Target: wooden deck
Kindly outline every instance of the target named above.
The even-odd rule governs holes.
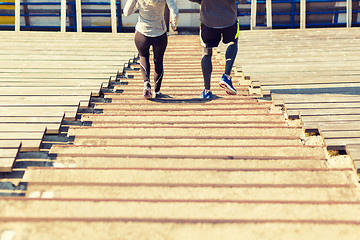
[[[110,80],[123,73],[124,68],[137,57],[137,51],[131,41],[133,34],[126,34],[66,33],[32,32],[0,32],[0,43],[2,49],[0,53],[0,158],[4,159],[1,171],[11,171],[13,163],[19,151],[39,151],[44,134],[59,134],[63,120],[75,120],[79,109],[89,107],[90,96],[99,96],[102,88],[109,86]],[[26,134],[30,132],[35,134]]]
[[[360,168],[359,156],[360,136],[359,126],[360,118],[360,35],[360,28],[332,28],[330,29],[283,30],[242,31],[239,40],[239,50],[236,62],[238,73],[243,76],[243,83],[251,85],[253,91],[261,94],[266,98],[272,99],[276,105],[281,106],[291,119],[300,118],[306,131],[318,131],[324,139],[328,150],[345,150],[352,157],[357,168]]]
[[[148,100],[142,98],[143,82],[135,56],[126,51],[127,61],[109,60],[108,66],[117,61],[127,68],[116,69],[105,80],[102,73],[111,68],[77,63],[61,65],[73,68],[60,76],[58,72],[66,69],[53,64],[49,68],[29,69],[22,86],[8,79],[19,80],[20,70],[9,68],[3,76],[4,82],[14,83],[13,87],[30,94],[20,96],[3,94],[3,114],[0,118],[0,137],[4,135],[1,160],[12,162],[16,153],[16,160],[10,172],[0,173],[1,196],[0,201],[0,239],[126,239],[130,240],[149,239],[259,239],[357,239],[360,228],[360,190],[354,165],[349,156],[330,156],[321,137],[305,135],[302,116],[294,120],[287,118],[286,104],[278,106],[278,100],[262,98],[261,89],[238,73],[233,79],[239,94],[230,97],[217,85],[224,68],[223,56],[215,54],[212,87],[215,98],[209,101],[198,98],[204,86],[200,67],[201,51],[199,36],[169,36],[169,43],[165,58],[165,74],[162,88],[163,98]],[[114,47],[104,53],[118,50],[115,43],[125,41],[123,47],[130,48],[133,43],[130,35],[99,34],[99,45]],[[30,146],[38,141],[39,151],[27,151],[23,146]],[[89,89],[93,82],[85,82],[93,77],[100,89],[96,90]],[[60,122],[58,134],[50,133],[50,127]],[[348,145],[350,154],[356,153],[356,146]],[[88,94],[83,96],[77,87],[84,87]],[[94,57],[88,49],[84,54]],[[49,89],[62,89],[57,93]],[[74,98],[78,104],[73,108]]]

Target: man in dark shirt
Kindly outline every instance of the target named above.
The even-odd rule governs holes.
[[[230,76],[233,65],[237,54],[238,46],[238,42],[239,26],[237,18],[237,8],[235,0],[189,0],[201,4],[200,11],[200,19],[201,23],[200,30],[200,34],[203,47],[203,56],[201,62],[205,89],[201,94],[201,98],[212,98],[212,93],[210,89],[212,66],[212,52],[214,47],[217,47],[221,40],[221,38],[224,44],[229,44],[225,53],[226,62],[225,71],[219,83],[219,86],[225,89],[226,93],[232,95],[236,95],[236,90],[233,86]]]

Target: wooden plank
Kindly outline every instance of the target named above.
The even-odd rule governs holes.
[[[358,115],[337,115],[335,120],[334,118],[334,115],[314,115],[312,116],[301,116],[301,117],[303,121],[320,122],[333,122],[334,120],[337,122],[356,121],[360,121],[360,116]]]
[[[334,118],[334,116],[349,115],[360,115],[356,108],[352,109],[298,109],[294,108],[296,109],[287,109],[289,115],[293,115],[300,111],[301,112],[301,116],[317,116],[322,115],[326,116],[326,115],[330,116],[331,114]]]
[[[5,78],[12,82],[13,77],[17,79],[15,80],[23,79],[23,81],[27,81],[27,79],[30,79],[30,81],[35,78],[40,80],[50,80],[54,81],[58,80],[61,81],[61,79],[69,79],[70,82],[73,79],[78,79],[82,81],[94,81],[98,80],[109,81],[111,76],[112,76],[116,75],[113,73],[109,74],[103,73],[89,73],[63,72],[62,71],[61,76],[57,73],[53,73],[31,72],[27,72],[21,71],[23,72],[7,72],[9,73],[0,72],[0,78]]]
[[[324,139],[328,150],[345,150],[347,145],[352,144],[357,144],[360,142],[360,138],[326,138]]]
[[[159,185],[132,184],[110,183],[65,183],[61,182],[55,183],[45,183],[29,182],[27,186],[26,197],[45,195],[50,192],[54,193],[54,198],[59,198],[66,199],[73,198],[82,199],[86,198],[97,199],[118,199],[119,197],[129,199],[155,199],[159,198],[159,192],[163,193],[161,198],[165,200],[178,199],[188,200],[190,199],[237,200],[241,199],[250,201],[259,200],[270,199],[275,201],[284,200],[294,201],[299,200],[307,200],[320,201],[337,200],[341,201],[345,194],[349,199],[356,194],[356,187],[339,187],[308,185],[307,187],[295,186],[276,186],[268,187],[252,185],[212,185],[189,184],[188,186],[179,184]],[[179,192],[186,192],[186,194],[179,194]],[[205,191],[209,194],[204,194]]]
[[[360,161],[360,144],[350,144],[348,145],[347,145],[346,149],[348,153],[354,161]]]
[[[102,168],[98,169],[80,168],[40,168],[29,167],[24,176],[23,181],[32,182],[69,182],[78,183],[82,182],[113,183],[130,183],[134,184],[138,183],[159,184],[238,184],[285,184],[299,184],[299,180],[303,184],[319,184],[330,185],[349,184],[349,180],[354,174],[352,168],[340,169],[299,169],[291,171],[287,170],[271,169],[255,169],[252,171],[248,169],[233,169],[233,171],[226,169],[161,169],[157,168],[151,169],[114,169]],[[92,176],[91,180],[88,176]]]
[[[10,117],[24,117],[55,116],[64,116],[65,121],[66,120],[75,120],[76,115],[78,111],[78,108],[66,107],[13,107],[1,107],[0,110],[0,116],[5,117],[3,116]]]
[[[315,112],[319,109],[352,109],[354,114],[359,113],[360,115],[360,102],[339,102],[341,103],[335,102],[322,102],[318,103],[312,102],[314,103],[298,103],[300,104],[292,103],[288,103],[285,99],[285,102],[287,109],[297,109],[301,110],[306,109],[314,109]],[[359,99],[360,101],[360,96]]]
[[[326,83],[315,83],[317,82],[302,84],[280,84],[282,85],[277,84],[263,83],[261,89],[265,92],[270,91],[268,92],[279,94],[292,94],[290,93],[299,94],[316,94],[317,91],[318,94],[327,93],[332,94],[330,93],[346,94],[353,93],[357,92],[360,87],[360,83],[333,82],[328,81],[330,82]]]
[[[24,139],[20,136],[17,136],[16,132],[15,135],[12,139],[0,139],[0,146],[7,143],[17,141],[21,142],[21,145],[20,152],[39,151],[42,141],[42,137],[37,139],[36,137],[40,137],[40,134],[36,134],[35,136],[33,132],[32,135],[29,137],[35,138],[33,139]]]
[[[8,50],[5,50],[0,53],[1,57],[7,56],[15,58],[19,58],[21,56],[33,58],[34,55],[37,55],[42,58],[46,58],[52,55],[55,57],[65,57],[67,56],[74,59],[81,58],[87,58],[89,59],[94,58],[103,59],[110,56],[110,59],[124,59],[121,61],[132,61],[137,58],[138,54],[135,49],[130,46],[127,47],[125,46],[119,50],[120,49],[116,49],[108,48],[110,49],[95,48],[83,49],[81,48],[77,50],[76,48],[65,47],[65,49],[57,49],[57,48],[63,46],[54,46],[56,49],[48,49],[40,48],[33,46],[32,50],[26,49],[17,49],[12,51]],[[348,56],[351,58],[355,58],[355,56]],[[123,58],[127,57],[127,59]],[[76,54],[76,56],[73,55]]]
[[[336,94],[314,94],[310,95],[302,94],[282,94],[272,93],[271,95],[273,99],[273,100],[282,99],[280,100],[285,100],[287,104],[296,103],[349,103],[356,103],[360,102],[360,98],[356,95]]]
[[[41,124],[37,125],[18,124],[14,123],[9,124],[5,123],[0,123],[0,132],[42,132],[46,131],[46,126]]]
[[[10,156],[12,157],[7,157],[1,158],[0,156],[0,172],[12,172],[13,167],[12,169],[14,163],[16,159],[16,156]],[[2,150],[0,147],[0,151]]]
[[[79,78],[79,80],[58,81],[58,80],[54,81],[49,79],[50,80],[46,80],[40,81],[42,80],[25,81],[21,80],[17,82],[15,78],[11,81],[4,80],[0,78],[0,87],[20,87],[24,88],[35,87],[39,87],[40,89],[46,87],[66,87],[70,88],[74,87],[81,88],[97,88],[102,85],[103,82],[101,80],[89,81],[91,82],[86,81],[82,82]]]
[[[0,130],[0,140],[7,140],[5,141],[12,140],[42,140],[44,135],[45,131],[35,131],[21,132],[17,131],[11,132],[12,131],[5,132],[1,132]]]
[[[13,106],[45,106],[49,105],[54,106],[73,106],[71,107],[88,104],[90,100],[90,95],[86,96],[81,96],[83,95],[77,96],[41,96],[35,96],[29,95],[31,96],[0,96],[0,107]]]
[[[9,145],[10,141],[7,145],[8,146],[1,146],[0,144],[0,172],[10,172],[12,171],[12,167],[21,146],[21,142],[19,141],[13,141],[12,140],[11,145]]]
[[[356,144],[348,144],[346,147],[346,151],[347,153],[351,158],[354,162],[355,168],[356,168],[358,173],[360,172],[360,144],[358,143]]]
[[[3,131],[40,131],[45,128],[47,134],[58,134],[61,126],[61,122],[53,123],[34,122],[30,123],[12,122],[11,123],[7,122],[0,122],[0,132]]]
[[[346,130],[342,131],[323,131],[322,134],[324,137],[325,138],[360,138],[360,131],[358,130]]]
[[[306,27],[306,0],[300,0],[300,29],[305,29]]]
[[[314,239],[325,239],[329,240],[348,239],[356,238],[356,233],[360,231],[360,226],[356,224],[358,222],[344,222],[338,225],[336,221],[279,221],[265,220],[243,219],[239,221],[224,221],[224,222],[213,220],[185,221],[166,221],[166,219],[155,219],[146,221],[114,218],[77,218],[67,219],[45,218],[0,218],[4,231],[4,236],[26,236],[29,234],[34,239],[42,240],[51,238],[54,236],[61,236],[61,239],[105,239],[112,240],[122,238],[129,235],[128,240],[140,239],[144,236],[150,235],[155,236],[166,236],[167,239],[177,239],[181,233],[182,238],[190,239],[194,237],[194,234],[208,240],[215,240],[225,236],[230,240],[242,238],[253,239],[259,239],[266,235],[287,236],[295,236],[291,239],[296,240],[306,239],[309,235]],[[28,229],[32,229],[30,234]]]
[[[88,64],[101,64],[105,65],[113,62],[113,65],[121,65],[121,61],[125,63],[135,58],[135,54],[133,55],[129,53],[120,51],[115,55],[109,55],[105,54],[101,55],[97,55],[92,52],[92,55],[83,55],[78,51],[67,51],[66,54],[59,54],[53,51],[45,52],[46,51],[41,52],[41,56],[34,51],[31,51],[30,54],[10,54],[12,53],[4,54],[0,54],[0,60],[1,64],[6,63],[6,60],[16,60],[20,62],[18,63],[29,61],[27,60],[38,61],[49,61],[47,62],[55,61],[59,61],[79,63]]]
[[[11,88],[1,87],[0,90],[0,96],[73,96],[82,95],[86,96],[91,94],[93,96],[98,96],[100,92],[100,87],[97,89],[88,88],[90,89],[85,89],[77,88],[79,89],[65,88],[60,89],[52,88],[42,88],[44,89],[36,88],[30,88],[32,87],[26,88]]]
[[[20,147],[21,145],[21,141],[19,140],[9,140],[11,141],[7,140],[6,141],[4,140],[0,140],[0,148],[3,149],[15,149]]]
[[[323,132],[338,131],[342,131],[350,129],[358,131],[360,131],[360,124],[357,122],[339,122],[341,123],[334,124],[330,124],[320,123],[321,131]]]
[[[80,108],[87,108],[89,105],[89,99],[75,100],[61,100],[61,96],[59,96],[59,100],[53,99],[55,98],[49,99],[46,98],[55,97],[57,96],[44,96],[43,101],[39,99],[32,99],[27,102],[25,101],[27,100],[15,99],[22,96],[0,96],[0,102],[2,98],[3,99],[10,100],[12,101],[9,103],[4,104],[0,104],[0,107],[11,107],[9,106],[17,107],[30,107],[35,106],[33,107],[48,106],[56,106],[54,107],[62,106],[66,106],[73,107],[77,106]],[[39,97],[37,96],[24,96],[27,97]],[[74,97],[72,96],[67,96],[70,97]],[[38,96],[41,97],[43,96]]]
[[[33,74],[31,73],[40,74],[44,74],[45,76],[50,73],[58,75],[58,76],[64,73],[64,71],[67,72],[66,69],[76,74],[90,74],[88,73],[101,75],[105,74],[110,77],[111,76],[115,76],[119,73],[123,73],[123,66],[120,66],[115,69],[87,68],[71,68],[69,69],[65,67],[51,68],[40,68],[30,69],[32,68],[26,69],[20,69],[12,68],[14,69],[6,68],[0,68],[0,74],[4,73],[8,74],[9,73]]]
[[[304,122],[303,121],[303,125],[305,129],[319,129],[320,127],[326,130],[326,126],[328,125],[332,126],[333,125],[345,125],[345,129],[347,125],[351,127],[349,128],[352,128],[352,126],[357,126],[357,121],[340,121],[340,119],[336,118],[330,119],[327,121],[320,122],[318,121],[311,121],[311,117]],[[314,118],[316,118],[315,116]]]
[[[7,131],[0,131],[0,145],[2,144],[1,143],[17,141],[21,141],[21,147],[20,151],[24,152],[29,151],[38,151],[40,150],[40,146],[45,133],[45,129],[37,131],[36,130],[32,131],[31,132],[28,128],[28,131],[11,131],[10,129]]]
[[[55,61],[37,60],[15,60],[1,61],[0,59],[1,69],[11,68],[9,69],[26,68],[31,68],[40,69],[44,68],[61,69],[70,69],[68,70],[77,69],[95,69],[113,71],[116,73],[124,66],[118,66],[118,62],[109,63],[105,62],[85,61],[70,61],[66,60],[62,61]]]

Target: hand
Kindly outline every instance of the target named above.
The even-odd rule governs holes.
[[[172,23],[174,22],[170,21],[170,25],[172,30],[174,31],[178,28]]]
[[[154,4],[153,0],[144,0],[147,6],[151,6],[149,5],[154,6]]]

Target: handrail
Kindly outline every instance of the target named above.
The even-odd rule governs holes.
[[[345,26],[350,27],[354,24],[360,24],[358,20],[353,21],[352,15],[360,12],[358,9],[352,9],[352,0],[249,0],[246,4],[252,3],[252,14],[248,12],[244,12],[240,5],[238,13],[238,17],[250,15],[251,19],[250,26],[251,29],[257,26],[265,26],[268,28],[297,28],[314,27]],[[81,0],[74,0],[67,2],[64,0],[57,2],[20,2],[20,0],[15,0],[15,2],[0,2],[0,6],[5,5],[16,6],[15,14],[11,14],[8,10],[5,14],[0,14],[0,16],[15,16],[15,25],[0,25],[0,27],[13,29],[20,32],[20,7],[26,5],[60,5],[60,12],[40,13],[21,13],[21,17],[31,17],[35,16],[42,17],[60,17],[60,26],[21,26],[21,29],[43,28],[44,29],[58,29],[62,32],[69,31],[98,30],[96,29],[107,30],[110,26],[82,26],[82,19],[85,17],[106,17],[111,19],[111,28],[110,31],[114,33],[121,32],[121,6],[119,1],[113,0],[99,0],[99,2],[81,2]],[[337,3],[343,2],[347,3],[341,7],[332,7],[329,9],[320,10],[316,9],[306,9],[307,3],[328,3],[330,2]],[[81,11],[80,5],[110,5],[110,12],[86,13],[86,9]],[[311,15],[321,15],[332,14],[334,22],[306,22],[306,16]],[[291,4],[288,11],[284,12],[277,12],[274,5],[285,3]],[[289,23],[278,22],[274,22],[273,18],[280,15],[288,15],[291,17]],[[261,16],[266,14],[266,24],[256,24],[256,16]],[[267,10],[264,12],[257,12],[257,4],[264,4]],[[346,14],[346,23],[339,23],[338,19],[339,14]],[[241,27],[249,27],[249,24],[240,24]],[[66,21],[68,17],[70,24],[66,27]],[[298,23],[296,20],[300,15],[300,20]],[[300,11],[297,9],[300,4]],[[67,8],[70,12],[66,13]]]
[[[114,33],[121,31],[121,24],[117,24],[121,18],[121,9],[120,2],[116,2],[115,0],[109,0],[109,2],[93,2],[81,3],[81,0],[75,0],[70,2],[66,2],[66,0],[61,0],[61,2],[20,2],[20,0],[15,0],[15,2],[0,2],[0,6],[2,5],[15,6],[15,13],[13,14],[5,13],[7,14],[0,14],[0,16],[15,16],[15,25],[0,25],[0,27],[12,28],[16,31],[20,31],[20,6],[35,5],[41,6],[52,5],[56,5],[60,6],[60,13],[21,13],[21,17],[61,17],[60,26],[47,26],[41,25],[35,27],[37,28],[60,29],[61,32],[65,32],[67,30],[71,30],[81,32],[84,27],[82,26],[82,17],[111,17],[111,31]],[[105,13],[87,14],[82,13],[81,9],[81,5],[110,5],[110,13]],[[66,17],[71,17],[72,21],[70,22],[70,26],[66,26]],[[108,26],[94,27],[90,26],[85,28],[89,29],[104,28],[109,28]],[[71,13],[66,13],[66,6],[68,6],[72,9]],[[21,30],[28,27],[30,26],[21,26]]]
[[[239,17],[244,16],[250,16],[250,29],[253,29],[257,26],[256,21],[256,15],[266,15],[266,28],[279,27],[287,27],[294,28],[298,27],[303,29],[306,26],[328,27],[329,26],[343,26],[350,27],[354,24],[359,24],[359,21],[353,22],[352,18],[352,14],[356,13],[360,13],[360,10],[352,10],[352,0],[254,0],[245,2],[245,4],[251,4],[251,9],[250,13],[242,11],[239,7],[238,15]],[[330,10],[322,11],[316,10],[310,11],[306,11],[306,3],[327,3],[329,2],[344,2],[346,3],[346,10],[343,10],[345,6],[341,7],[335,7]],[[306,15],[316,15],[318,14],[333,14],[336,22],[322,23],[306,23]],[[278,15],[291,15],[291,21],[289,24],[273,23],[271,18]],[[282,3],[288,3],[292,4],[290,11],[286,12],[273,12],[273,4],[280,4]],[[346,15],[346,23],[337,23],[338,15],[345,13]],[[257,13],[257,4],[266,4],[265,12]],[[300,16],[300,22],[295,24],[295,16]],[[296,6],[300,3],[300,11],[296,11]],[[259,24],[259,26],[264,26],[263,24]],[[248,25],[240,25],[245,27]]]

